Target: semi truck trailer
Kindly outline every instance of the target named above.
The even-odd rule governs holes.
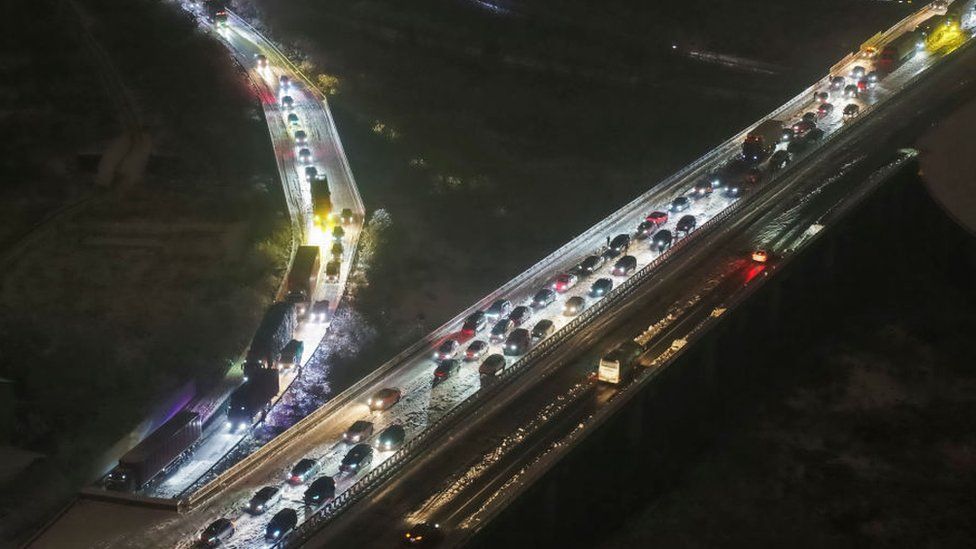
[[[170,465],[201,437],[202,429],[202,422],[198,413],[182,410],[121,457],[117,466],[109,475],[105,486],[111,489],[123,491],[134,491],[140,489]]]

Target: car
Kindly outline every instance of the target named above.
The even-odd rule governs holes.
[[[372,411],[385,411],[400,401],[402,395],[400,390],[396,388],[385,388],[378,391],[371,396],[367,403],[369,407]]]
[[[628,276],[636,270],[637,260],[635,256],[628,255],[619,259],[614,265],[612,269],[612,274],[616,276]]]
[[[273,486],[265,486],[257,491],[249,501],[245,509],[249,514],[256,515],[262,514],[268,509],[278,504],[281,499],[281,491],[279,487]]]
[[[711,181],[706,179],[698,181],[692,191],[692,196],[699,198],[703,198],[711,195],[714,189],[713,188]]]
[[[445,380],[458,372],[460,368],[460,361],[456,359],[441,360],[435,368],[433,373],[434,377],[434,383],[438,383]]]
[[[318,169],[314,166],[306,166],[304,170],[305,178],[306,176],[306,181],[310,182],[316,178],[318,174]]]
[[[321,505],[334,497],[335,493],[335,482],[333,478],[327,475],[323,475],[312,482],[303,494],[303,500],[306,505],[315,508]]]
[[[542,288],[534,296],[532,300],[532,307],[539,309],[543,309],[555,301],[556,297],[555,291],[549,288]]]
[[[477,333],[482,331],[487,325],[487,319],[485,313],[479,310],[467,316],[462,325],[461,332],[464,337],[472,337]]]
[[[447,339],[441,343],[435,351],[433,359],[438,361],[451,359],[455,357],[460,347],[460,343],[454,339]]]
[[[802,153],[811,146],[809,141],[803,140],[791,142],[787,148],[787,152],[788,152],[792,155],[797,155]]]
[[[594,282],[591,286],[589,293],[590,297],[602,297],[611,291],[613,287],[613,280],[609,278],[600,278]]]
[[[378,451],[391,451],[399,449],[404,443],[406,434],[405,430],[400,424],[393,424],[380,432],[375,441],[375,446]]]
[[[728,186],[725,191],[725,195],[730,198],[735,198],[741,196],[743,189],[739,183]],[[791,143],[791,147],[792,145],[795,143]]]
[[[307,133],[303,130],[298,130],[294,132],[294,137],[296,144],[300,145],[304,145],[307,141]]]
[[[642,240],[649,238],[651,236],[658,225],[650,221],[645,221],[640,222],[637,227],[635,233],[637,239]]]
[[[374,426],[372,422],[364,420],[358,420],[353,422],[351,426],[343,433],[343,441],[347,442],[358,443],[368,439],[373,434]]]
[[[519,306],[514,308],[512,312],[507,316],[514,323],[516,327],[520,326],[530,319],[532,315],[532,309],[527,306]]]
[[[555,325],[550,319],[544,319],[537,322],[533,328],[530,335],[533,342],[538,342],[555,332]]]
[[[661,230],[656,233],[652,239],[651,248],[652,251],[663,252],[669,249],[672,246],[673,236],[670,230]]]
[[[670,210],[673,212],[682,212],[687,210],[691,206],[689,199],[684,196],[675,198],[670,205]]]
[[[303,163],[308,163],[312,160],[312,155],[311,151],[307,148],[303,148],[299,150],[298,155],[299,160]]]
[[[435,545],[443,539],[443,535],[438,524],[427,522],[423,522],[412,526],[404,533],[403,544],[411,546],[423,546],[421,545],[431,546]]]
[[[467,361],[473,361],[480,360],[482,356],[486,353],[489,348],[489,346],[487,342],[483,340],[476,340],[471,342],[466,349],[464,360]]]
[[[281,97],[280,102],[281,107],[289,110],[294,107],[294,98],[289,95],[285,95]]]
[[[769,258],[769,254],[765,250],[759,249],[753,252],[751,256],[753,261],[759,263],[766,263]]]
[[[263,69],[268,67],[268,61],[266,56],[262,54],[255,54],[255,63],[258,68]]]
[[[310,309],[309,317],[309,321],[315,323],[324,323],[328,318],[330,302],[327,300],[320,300],[315,302]]]
[[[498,299],[492,303],[485,313],[488,320],[497,320],[509,314],[513,307],[511,301],[504,299]]]
[[[855,84],[851,84],[844,87],[844,98],[854,98],[858,97],[859,93],[859,88]]]
[[[874,83],[870,82],[865,78],[863,78],[856,83],[857,87],[859,93],[864,93],[875,87]]]
[[[848,120],[858,117],[860,108],[857,104],[852,103],[845,106],[843,110],[843,119]]]
[[[332,234],[332,241],[341,241],[345,235],[345,231],[342,226],[338,225],[333,227]]]
[[[830,94],[824,90],[820,92],[815,92],[814,97],[816,102],[825,102],[829,101]]]
[[[604,257],[597,255],[592,255],[587,257],[579,264],[578,269],[584,276],[592,274],[604,265],[606,260]]]
[[[678,221],[675,228],[675,234],[679,233],[683,236],[686,236],[695,229],[697,223],[695,216],[689,214],[681,217]]]
[[[578,282],[579,278],[576,274],[570,273],[564,273],[557,276],[552,284],[552,289],[560,293],[565,293],[574,287]]]
[[[304,458],[294,465],[288,477],[288,482],[293,485],[298,485],[303,484],[310,478],[319,472],[321,465],[317,460],[310,458]]]
[[[515,328],[514,324],[511,320],[506,318],[498,321],[492,328],[490,335],[490,341],[496,343],[503,341],[511,332]]]
[[[330,249],[330,253],[331,257],[335,260],[341,260],[344,248],[341,242],[333,242],[333,243]]]
[[[769,166],[772,171],[777,171],[783,169],[791,160],[792,154],[787,150],[779,150],[772,155],[769,161]]]
[[[293,529],[294,529],[298,522],[298,514],[294,509],[286,508],[275,514],[266,526],[265,539],[269,541],[275,541],[280,539]]]
[[[662,211],[654,211],[646,216],[645,220],[657,226],[662,225],[667,222],[669,218],[669,213]]]
[[[506,358],[501,354],[492,354],[483,361],[479,367],[479,374],[486,376],[493,376],[506,367]]]
[[[791,126],[785,126],[782,131],[780,138],[780,142],[788,142],[795,138],[793,130]],[[803,119],[807,119],[808,115],[816,119],[816,114],[812,112],[808,112],[803,114]]]
[[[744,175],[743,179],[747,184],[753,185],[759,183],[763,178],[763,172],[757,167],[753,167],[748,170]]]
[[[525,353],[531,345],[531,339],[530,332],[526,329],[520,328],[513,331],[506,340],[503,349],[505,355],[517,356]]]
[[[287,117],[287,122],[290,126],[295,127],[299,126],[300,120],[296,113],[289,113]]]
[[[842,89],[845,83],[845,76],[835,76],[830,79],[830,86],[829,86],[831,90],[837,91]]]
[[[815,128],[809,132],[805,138],[807,142],[811,142],[819,140],[823,138],[825,134],[823,130],[819,128]]]
[[[341,223],[346,224],[350,224],[355,220],[355,216],[351,208],[343,208],[340,213],[340,219]]]
[[[214,547],[228,540],[234,535],[235,529],[234,522],[226,518],[220,518],[209,524],[200,534],[199,540],[202,545],[206,547]]]
[[[819,105],[817,113],[820,118],[828,117],[834,110],[834,106],[830,103],[823,103]]]
[[[865,76],[869,83],[874,84],[880,81],[881,77],[880,72],[873,70],[868,72]]]
[[[802,116],[801,120],[808,122],[811,124],[815,125],[819,117],[817,112],[809,111]],[[791,135],[792,133],[792,127],[791,129]]]
[[[564,316],[576,316],[584,310],[586,305],[584,297],[574,296],[567,300],[562,311]]]
[[[793,125],[793,129],[795,137],[795,139],[804,137],[806,133],[815,128],[817,125],[806,120],[801,120]]]
[[[610,241],[608,251],[613,258],[623,253],[626,253],[629,248],[631,238],[629,234],[619,234]]]
[[[339,467],[339,471],[347,473],[357,473],[367,467],[372,462],[373,454],[373,448],[368,444],[364,443],[360,443],[351,448],[343,458]]]
[[[850,74],[851,78],[855,80],[859,79],[865,76],[866,72],[865,67],[858,65],[853,67],[852,68]]]
[[[287,91],[291,86],[291,82],[290,78],[286,75],[281,75],[279,78],[279,89],[282,91]]]

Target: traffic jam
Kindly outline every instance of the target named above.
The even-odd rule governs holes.
[[[424,357],[411,359],[402,366],[415,372],[410,383],[380,388],[361,404],[362,415],[352,421],[338,440],[325,441],[315,450],[283,472],[279,479],[255,491],[241,502],[239,514],[213,520],[194,541],[210,546],[234,540],[239,544],[256,543],[260,537],[273,544],[285,538],[291,531],[377,465],[387,459],[432,421],[430,409],[442,414],[484,386],[531,350],[612,293],[620,284],[671,249],[678,242],[693,237],[700,227],[737,201],[771,184],[774,176],[817,148],[828,136],[850,124],[884,96],[896,92],[897,85],[885,90],[885,82],[898,68],[909,62],[926,63],[926,45],[940,25],[947,25],[945,15],[928,22],[892,40],[880,50],[860,55],[840,72],[824,78],[804,106],[780,120],[767,119],[748,132],[740,147],[695,181],[683,181],[684,191],[666,203],[648,204],[639,218],[621,219],[614,225],[621,229],[589,240],[593,249],[577,257],[570,268],[552,273],[545,283],[493,301],[467,315],[450,335],[435,342]],[[278,81],[278,104],[294,141],[298,160],[312,169],[306,172],[311,182],[315,178],[313,149],[294,109],[297,84],[282,75]],[[436,524],[416,524],[402,535],[410,545],[435,540],[441,535]],[[750,251],[750,260],[763,263],[771,259],[764,250]],[[258,70],[268,70],[268,59],[257,55],[255,65]]]

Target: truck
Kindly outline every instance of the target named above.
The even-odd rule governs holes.
[[[113,490],[126,491],[134,491],[142,488],[177,459],[201,437],[202,429],[202,422],[198,413],[189,411],[180,411],[120,458],[118,464],[108,477],[106,487]]]
[[[784,125],[782,121],[770,119],[763,122],[747,134],[742,146],[742,156],[746,161],[754,164],[762,161],[772,153],[783,134],[783,129]]]
[[[255,363],[264,368],[275,368],[282,348],[292,339],[297,321],[294,304],[287,302],[276,302],[268,308],[253,338],[246,356],[245,363]]]
[[[878,69],[886,73],[890,73],[903,63],[908,60],[914,57],[915,53],[924,46],[924,37],[915,31],[910,31],[905,33],[898,38],[883,47],[878,57],[877,65]]]
[[[306,246],[298,246],[296,254],[286,281],[286,301],[295,304],[296,313],[299,317],[303,317],[308,313],[317,283],[320,267],[320,246]]]
[[[608,383],[618,384],[625,380],[632,372],[634,363],[643,351],[643,347],[635,341],[630,340],[625,342],[600,359],[598,370],[598,380]]]
[[[280,390],[278,369],[258,369],[252,373],[251,377],[231,394],[227,415],[227,425],[230,431],[236,432],[249,427],[263,420],[270,408],[272,401]]]
[[[331,196],[327,176],[321,175],[312,179],[310,185],[313,212],[313,221],[316,226],[321,227],[325,227],[332,210]]]

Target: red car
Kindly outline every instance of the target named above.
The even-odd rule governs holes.
[[[668,221],[669,217],[669,213],[662,211],[654,211],[646,217],[646,221],[653,223],[657,225],[662,225]]]
[[[552,286],[554,290],[560,293],[565,293],[576,285],[578,281],[578,277],[574,274],[570,273],[565,273],[556,277],[556,278]]]

